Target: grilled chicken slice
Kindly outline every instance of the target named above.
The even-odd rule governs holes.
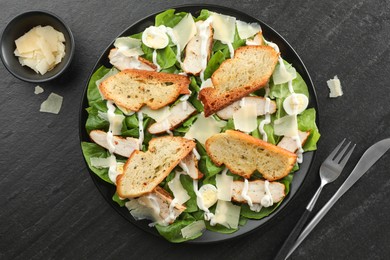
[[[248,181],[248,190],[247,194],[251,199],[253,203],[260,204],[262,199],[266,195],[265,186],[265,181],[261,180],[257,180],[253,181]],[[285,188],[284,184],[277,182],[269,182],[269,188],[272,198],[273,202],[276,203],[283,199],[285,196]],[[242,196],[242,191],[244,187],[244,181],[234,181],[232,187],[232,200],[238,202],[245,203],[246,201]]]
[[[277,145],[278,146],[287,150],[294,153],[298,150],[298,146],[296,141],[291,137],[284,136],[281,140]],[[302,147],[305,143],[310,133],[309,131],[306,132],[298,131],[298,134],[301,141],[301,145]]]
[[[170,205],[173,199],[168,192],[161,188],[162,187],[157,186],[150,194],[142,196],[136,199],[132,199],[124,205],[128,208],[133,217],[138,220],[143,219],[148,219],[165,226],[174,222],[174,220],[187,208],[180,204],[174,205],[171,216]]]
[[[124,157],[130,157],[134,150],[138,150],[139,146],[138,141],[138,139],[129,137],[125,138],[124,138],[117,136],[113,136],[113,143],[115,148],[114,153],[120,155]],[[93,141],[99,145],[109,150],[109,146],[107,140],[107,133],[103,131],[99,130],[93,130],[90,132],[90,136]]]
[[[185,50],[185,57],[182,64],[182,69],[188,74],[199,75],[203,68],[202,61],[202,35],[200,35],[199,30],[202,25],[203,21],[199,21],[196,23],[197,29],[197,33],[188,43]],[[205,30],[206,36],[206,43],[205,43],[207,54],[207,58],[209,60],[213,41],[213,32],[210,24]]]
[[[153,134],[158,134],[171,130],[175,129],[177,127],[193,114],[196,110],[188,101],[184,101],[176,104],[170,109],[170,113],[166,118],[151,125],[148,129],[149,132]]]
[[[249,96],[235,102],[223,109],[217,112],[218,117],[222,119],[227,120],[233,117],[234,112],[235,112],[240,109],[242,103],[240,102],[244,102],[248,104],[255,104],[257,108],[257,116],[266,114],[265,113],[266,101],[266,99],[262,97],[253,96]],[[271,100],[269,106],[269,113],[271,114],[275,113],[276,109],[276,104],[275,102]]]
[[[198,161],[194,153],[192,152],[186,156],[179,164],[182,169],[193,179],[195,180],[199,179],[203,177],[203,174],[199,171],[198,166]]]

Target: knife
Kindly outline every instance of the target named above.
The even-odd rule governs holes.
[[[386,153],[386,151],[390,149],[390,138],[387,138],[376,143],[367,149],[349,176],[344,182],[333,196],[309,223],[298,238],[294,245],[287,255],[286,260],[302,242],[320,221],[335,203],[363,174],[367,172],[370,167]]]

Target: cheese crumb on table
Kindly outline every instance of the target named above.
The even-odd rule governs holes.
[[[40,94],[44,92],[44,89],[38,85],[35,87],[34,94],[38,95],[36,94]]]
[[[28,66],[36,72],[42,75],[51,70],[59,63],[65,55],[65,38],[63,34],[50,26],[36,26],[15,41],[16,48],[14,53],[19,59],[20,64],[23,66]]]
[[[329,97],[333,98],[338,97],[343,95],[343,93],[340,81],[336,74],[336,76],[334,76],[334,78],[327,81],[327,84],[330,90],[330,92]]]

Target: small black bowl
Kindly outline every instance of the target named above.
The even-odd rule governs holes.
[[[69,66],[73,57],[74,51],[74,39],[70,28],[56,15],[46,11],[29,11],[19,15],[10,21],[4,30],[1,39],[1,46],[0,57],[7,70],[16,77],[24,81],[35,83],[45,82],[54,79],[63,73]],[[55,66],[52,70],[47,72],[43,75],[37,73],[29,67],[20,65],[18,58],[14,54],[15,48],[16,50],[15,40],[29,31],[29,30],[38,25],[45,26],[49,25],[58,31],[63,32],[65,39],[65,55],[60,63]]]

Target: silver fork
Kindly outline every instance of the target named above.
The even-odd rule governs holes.
[[[345,141],[345,138],[331,153],[325,160],[322,164],[320,168],[320,172],[321,184],[320,186],[307,206],[304,212],[292,231],[288,237],[283,244],[275,258],[275,260],[284,260],[288,254],[290,249],[294,244],[299,235],[311,212],[322,190],[325,185],[334,181],[341,173],[343,169],[351,155],[356,145],[355,143],[350,149],[351,141],[341,149]]]

